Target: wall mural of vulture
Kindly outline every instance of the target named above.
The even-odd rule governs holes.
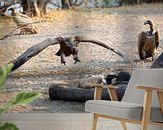
[[[145,32],[144,31],[139,34],[138,41],[138,46],[139,58],[142,60],[146,60],[148,58],[152,57],[152,62],[154,59],[154,57],[155,51],[159,45],[159,35],[158,31],[156,31],[154,32],[153,24],[151,20],[148,20],[144,22],[144,25],[147,25],[148,24],[150,28],[150,30]]]

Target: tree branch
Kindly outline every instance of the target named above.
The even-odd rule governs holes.
[[[51,45],[59,44],[59,40],[58,42],[57,38],[53,39],[54,40],[50,39],[47,39],[42,42],[37,44],[33,46],[28,49],[23,53],[16,59],[12,61],[11,61],[14,65],[12,69],[12,71],[13,71],[20,67],[21,66],[33,57],[40,53],[40,52],[46,48]]]
[[[13,34],[13,32],[17,30],[26,26],[30,24],[39,23],[41,21],[37,21],[35,22],[27,23],[27,24],[20,26],[14,29],[8,34],[4,36],[1,38],[0,39],[1,40],[5,40],[3,39],[7,38]]]

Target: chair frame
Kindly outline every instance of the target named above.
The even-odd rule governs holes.
[[[163,89],[155,87],[147,86],[137,86],[137,89],[143,90],[145,91],[144,96],[144,101],[143,108],[142,119],[140,120],[131,120],[123,118],[116,117],[105,115],[100,114],[96,113],[93,113],[92,126],[92,130],[96,130],[97,125],[98,117],[106,118],[115,120],[120,121],[124,130],[127,130],[127,127],[125,123],[141,124],[141,130],[147,130],[148,124],[157,125],[163,126],[163,123],[156,122],[152,122],[148,119],[150,119],[151,106],[152,100],[152,94],[155,90],[157,93],[157,94],[160,106],[161,112],[163,115],[163,102],[160,101],[163,101]],[[111,101],[118,101],[118,99],[116,93],[116,86],[108,85],[99,84],[89,83],[90,86],[95,87],[94,98],[94,100],[101,100],[101,96],[102,88],[107,88],[111,99]]]

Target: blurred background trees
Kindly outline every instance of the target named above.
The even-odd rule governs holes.
[[[47,8],[50,9],[70,9],[75,8],[80,6],[80,8],[84,8],[86,7],[90,8],[103,7],[117,7],[125,5],[131,5],[147,3],[156,3],[163,2],[163,0],[1,0],[0,3],[0,14],[4,13],[9,6],[16,4],[20,4],[20,5],[23,9],[23,13],[27,14],[28,15],[38,16],[42,16],[42,15],[47,13]]]

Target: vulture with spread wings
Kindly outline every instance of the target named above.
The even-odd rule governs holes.
[[[139,34],[138,41],[138,48],[139,56],[141,60],[145,60],[150,57],[152,57],[152,60],[154,60],[154,57],[155,51],[159,45],[159,35],[158,31],[154,32],[153,24],[152,21],[148,20],[145,23],[144,21],[144,25],[148,24],[150,26],[150,30],[145,32],[144,31]]]
[[[12,72],[21,66],[33,57],[40,53],[42,51],[46,48],[51,45],[55,45],[60,44],[60,48],[56,55],[61,57],[61,63],[65,64],[66,66],[65,56],[68,56],[73,55],[73,59],[75,60],[75,63],[80,62],[79,58],[78,60],[78,44],[81,42],[89,42],[103,47],[107,49],[112,51],[122,57],[122,58],[130,63],[131,63],[132,66],[136,67],[135,63],[131,60],[130,60],[126,54],[122,53],[123,52],[112,48],[105,44],[97,40],[95,40],[85,36],[74,36],[70,37],[58,37],[53,39],[49,39],[49,38],[29,48],[23,53],[18,57],[14,60],[10,62],[12,62],[14,66],[13,65]]]
[[[78,47],[79,43],[83,42],[87,42],[95,44],[103,47],[112,51],[120,56],[125,59],[131,62],[124,53],[118,50],[114,49],[103,43],[99,41],[91,39],[91,38],[84,36],[76,36],[72,37],[64,37],[66,38],[60,37],[56,39],[58,40],[60,44],[60,48],[58,52],[57,51],[56,55],[61,57],[61,64],[67,65],[66,64],[65,56],[66,57],[72,55],[73,55],[73,58],[75,62],[73,63],[77,64],[75,63],[80,62],[79,58],[78,57]]]

